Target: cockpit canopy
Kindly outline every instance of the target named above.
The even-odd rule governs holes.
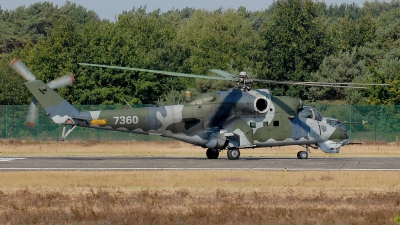
[[[301,111],[300,114],[300,116],[307,118],[313,119],[318,121],[322,121],[323,117],[322,116],[316,109],[309,106],[304,106]]]
[[[344,132],[346,132],[346,128],[344,124],[338,120],[336,119],[331,118],[327,118],[326,120],[329,125]]]

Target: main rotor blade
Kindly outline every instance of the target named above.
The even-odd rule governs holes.
[[[23,62],[23,61],[17,58],[15,58],[10,64],[11,67],[19,74],[26,79],[26,80],[31,81],[35,80],[36,78]]]
[[[142,69],[138,68],[122,67],[116,66],[102,65],[96,64],[82,63],[78,63],[79,65],[86,66],[100,67],[104,68],[117,69],[126,70],[137,71],[154,73],[166,75],[175,76],[185,77],[198,78],[206,79],[223,80],[231,81],[233,79],[228,79],[223,77],[209,76],[193,74],[189,74],[173,72],[164,71],[154,70]]]
[[[235,75],[232,74],[222,70],[216,69],[211,69],[210,71],[214,73],[218,74],[226,78],[232,78],[236,80],[237,79]]]
[[[214,69],[210,70],[210,71],[218,74],[224,77],[209,76],[193,74],[189,74],[173,72],[154,70],[135,68],[114,66],[94,64],[84,63],[77,63],[80,65],[85,66],[89,66],[105,68],[126,70],[146,72],[154,73],[173,76],[187,77],[196,78],[209,79],[231,81],[237,81],[237,79],[234,75],[222,70]],[[250,78],[249,81],[252,82],[252,81],[265,83],[278,84],[299,85],[310,86],[325,87],[346,88],[363,89],[367,88],[362,86],[374,85],[383,86],[387,84],[367,84],[345,83],[338,83],[316,82],[306,82],[284,81],[278,81],[270,80],[254,79]],[[353,85],[360,85],[358,86],[351,86]]]
[[[337,85],[336,83],[330,83],[332,84],[327,83],[309,82],[303,82],[285,81],[280,81],[268,80],[254,79],[255,82],[267,83],[276,84],[298,85],[309,86],[326,87],[345,88],[361,89],[365,89],[367,87],[353,86],[342,86],[347,83],[341,83],[341,85]]]
[[[391,86],[388,84],[382,84],[366,83],[338,83],[322,82],[301,82],[304,83],[315,84],[319,84],[336,85],[352,85],[357,86],[355,85],[364,86]]]

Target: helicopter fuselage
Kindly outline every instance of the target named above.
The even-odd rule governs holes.
[[[128,109],[80,112],[79,116],[69,119],[80,125],[100,129],[105,129],[133,133],[164,136],[208,148],[215,149],[223,149],[227,147],[245,148],[268,147],[288,145],[317,145],[330,140],[336,143],[343,142],[337,147],[321,149],[328,153],[339,152],[339,148],[347,138],[346,130],[341,130],[327,124],[326,120],[314,109],[310,107],[304,107],[301,100],[288,97],[272,97],[266,89],[253,90],[246,92],[234,89],[226,91],[220,91],[203,94],[183,105],[177,105]],[[65,124],[66,118],[61,119],[54,122]]]
[[[241,156],[239,149],[248,148],[281,146],[288,145],[305,145],[307,151],[301,151],[296,155],[300,159],[307,159],[311,144],[327,153],[338,153],[341,146],[348,144],[348,135],[345,127],[337,118],[323,117],[315,108],[304,106],[301,100],[294,98],[282,96],[272,96],[267,89],[251,89],[251,83],[256,82],[278,84],[347,88],[365,88],[356,83],[297,82],[289,81],[279,81],[250,78],[243,71],[237,76],[222,70],[214,69],[210,71],[220,75],[220,77],[135,68],[83,63],[78,63],[83,66],[88,66],[144,72],[183,77],[231,81],[236,82],[236,89],[231,89],[227,91],[218,91],[202,94],[195,98],[185,96],[186,104],[179,105],[162,106],[81,112],[55,92],[52,88],[62,87],[74,83],[74,76],[69,76],[46,84],[35,77],[21,60],[16,58],[9,64],[13,69],[27,80],[25,84],[34,97],[30,105],[28,124],[34,124],[37,113],[36,103],[40,103],[52,120],[56,123],[64,125],[62,141],[78,126],[132,133],[164,136],[207,148],[206,154],[209,159],[217,159],[220,150],[227,149],[227,155],[229,159],[237,159]],[[362,84],[366,86],[388,85],[386,84]],[[66,131],[67,126],[71,126],[70,130]]]
[[[308,158],[308,146],[313,144],[320,147],[326,153],[338,153],[341,146],[349,143],[346,130],[341,122],[333,118],[323,118],[317,110],[311,107],[304,106],[301,100],[293,98],[271,96],[267,89],[244,91],[233,89],[226,91],[219,91],[202,94],[183,105],[178,105],[111,110],[91,111],[81,112],[60,96],[52,89],[41,81],[36,80],[25,83],[25,84],[55,123],[74,126],[65,135],[65,126],[63,132],[63,141],[76,126],[133,133],[164,136],[207,148],[207,157],[212,158],[217,158],[218,154],[212,155],[222,149],[228,149],[228,157],[233,160],[240,157],[239,149],[248,148],[281,146],[288,145],[306,145],[307,152],[298,152],[298,158]]]

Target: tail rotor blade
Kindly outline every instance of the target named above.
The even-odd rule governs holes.
[[[32,81],[36,79],[36,78],[23,62],[23,61],[17,58],[15,58],[10,64],[11,67],[18,73],[27,80],[30,81]]]
[[[28,81],[32,81],[36,80],[36,78],[33,74],[27,67],[23,61],[17,58],[15,58],[10,64],[10,65],[14,70]],[[47,84],[50,88],[55,89],[60,87],[72,85],[75,81],[73,74],[68,74],[64,76],[56,79],[52,81]],[[30,103],[29,110],[26,121],[28,126],[36,126],[38,115],[37,101],[34,97]]]
[[[32,127],[36,126],[37,119],[38,115],[38,109],[36,105],[37,103],[37,101],[34,97],[31,102],[30,101],[29,112],[26,120],[27,124],[27,125]]]
[[[75,83],[75,79],[73,74],[67,74],[52,81],[47,84],[50,88],[54,89],[58,89],[57,88],[71,85]]]

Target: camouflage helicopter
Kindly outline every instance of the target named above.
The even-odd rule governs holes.
[[[49,116],[55,123],[64,125],[62,136],[62,141],[78,126],[91,128],[150,135],[158,135],[171,138],[206,148],[206,156],[210,159],[217,159],[222,150],[227,150],[228,159],[235,160],[240,158],[240,149],[294,145],[304,146],[306,150],[297,152],[297,159],[307,159],[310,153],[310,147],[316,149],[320,148],[324,153],[340,153],[340,147],[349,144],[348,135],[345,125],[337,119],[329,117],[324,117],[314,108],[304,105],[302,100],[284,96],[274,96],[266,89],[251,89],[252,82],[346,88],[364,88],[368,85],[386,85],[379,84],[333,83],[278,81],[256,79],[250,78],[242,71],[238,77],[223,70],[210,70],[221,76],[208,76],[144,69],[81,63],[80,66],[89,66],[147,72],[168,75],[231,81],[236,82],[236,88],[225,91],[217,91],[201,94],[193,99],[187,91],[185,97],[186,103],[182,105],[156,106],[143,108],[93,111],[81,112],[55,92],[53,88],[73,84],[73,76],[66,76],[60,81],[55,81],[48,84],[36,79],[23,62],[15,58],[9,65],[28,81],[24,84],[34,96],[31,106],[29,118],[32,124],[34,116],[31,111],[35,111],[37,101],[43,107]],[[71,127],[66,130],[67,125]]]

